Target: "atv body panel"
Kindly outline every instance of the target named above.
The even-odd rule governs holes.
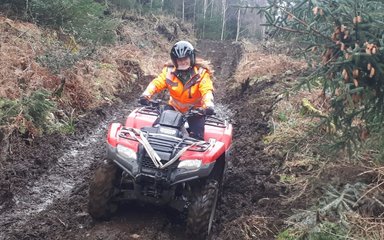
[[[112,123],[109,128],[107,140],[107,157],[112,160],[128,174],[132,178],[135,183],[143,181],[143,179],[149,179],[158,185],[169,187],[184,182],[190,181],[196,179],[203,179],[209,176],[217,160],[222,157],[228,160],[232,141],[232,125],[224,121],[213,118],[206,119],[204,138],[206,144],[191,147],[182,154],[176,162],[163,169],[158,168],[154,163],[146,151],[136,138],[127,132],[127,129],[139,129],[145,133],[145,137],[161,159],[162,164],[168,163],[178,150],[200,141],[192,138],[183,138],[182,126],[181,114],[175,111],[167,110],[160,116],[157,110],[151,107],[142,107],[136,109],[129,114],[124,126],[119,123]],[[193,159],[201,160],[201,165],[195,169],[182,168],[178,168],[179,163],[186,160],[195,160]],[[137,155],[131,158],[119,153],[119,147],[133,150]],[[153,125],[158,118],[158,126],[154,127]]]
[[[205,125],[204,140],[208,141],[211,138],[224,143],[225,145],[225,149],[229,149],[232,142],[232,133],[233,129],[231,124],[218,120],[208,118]],[[125,127],[130,128],[128,127],[140,129],[144,127],[151,127],[155,121],[159,116],[155,109],[151,108],[143,107],[144,108],[139,108],[130,113],[125,123]]]

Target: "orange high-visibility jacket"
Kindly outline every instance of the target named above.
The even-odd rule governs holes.
[[[184,85],[177,77],[175,73],[177,67],[169,66],[164,67],[160,75],[151,82],[143,93],[143,95],[150,98],[155,94],[167,88],[169,90],[170,96],[169,104],[181,112],[185,112],[192,107],[201,107],[205,108],[214,106],[213,101],[213,90],[214,90],[209,70],[201,66],[193,66],[193,73],[188,81]]]

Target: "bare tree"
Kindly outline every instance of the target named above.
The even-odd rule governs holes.
[[[197,0],[194,1],[193,12],[193,22],[195,26],[196,24],[196,10]]]
[[[228,0],[222,0],[222,29],[221,36],[221,40],[222,42],[224,38],[225,26],[226,19],[227,3],[226,5],[227,1]]]
[[[204,0],[203,11],[203,29],[202,36],[204,39],[205,32],[206,18],[206,14],[208,6],[208,5],[207,1],[209,0]]]
[[[182,0],[182,22],[186,21],[185,20],[185,0]]]
[[[241,23],[240,22],[241,17],[240,19],[241,13],[241,8],[238,8],[237,23],[237,29],[235,42],[236,41],[237,43],[239,36]]]
[[[261,24],[265,23],[265,17],[257,11],[260,7],[267,6],[267,0],[260,0],[246,1],[242,0],[237,2],[236,4],[231,4],[230,7],[237,8],[238,10],[241,9],[240,19],[237,19],[237,24],[238,26],[236,39],[240,33],[239,30],[241,27],[242,24],[244,29],[247,33],[249,37],[250,36],[261,38],[264,36],[265,27]],[[241,25],[240,24],[241,21]]]

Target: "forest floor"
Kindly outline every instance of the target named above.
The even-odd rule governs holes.
[[[147,66],[138,64],[135,71],[141,74],[143,80],[130,85],[130,91],[123,96],[121,102],[99,107],[87,113],[76,123],[76,132],[71,135],[54,134],[35,138],[32,143],[15,135],[10,136],[9,156],[1,164],[2,181],[0,185],[0,239],[160,239],[185,239],[184,226],[168,216],[166,209],[145,205],[123,205],[112,219],[104,222],[94,221],[87,212],[89,182],[97,165],[101,163],[105,156],[105,138],[108,125],[112,122],[121,122],[137,106],[136,99],[153,75],[145,74]],[[285,220],[292,215],[294,209],[305,209],[315,203],[320,194],[299,194],[307,191],[305,185],[294,186],[282,178],[282,167],[286,165],[286,155],[273,151],[265,140],[274,128],[272,119],[284,89],[291,87],[296,78],[303,71],[305,64],[284,55],[272,53],[258,45],[246,48],[242,44],[229,42],[199,41],[196,45],[201,57],[211,61],[214,67],[217,109],[220,115],[228,117],[234,126],[233,149],[233,159],[229,166],[213,229],[212,239],[272,239],[287,226]],[[361,168],[351,166],[334,168],[316,180],[318,188],[333,181],[346,183],[353,180],[349,177],[361,172]],[[290,169],[295,175],[306,174],[308,165],[291,166]],[[370,177],[363,177],[365,181],[372,181]],[[339,178],[334,180],[336,174]]]

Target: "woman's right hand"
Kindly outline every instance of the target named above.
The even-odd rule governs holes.
[[[144,106],[148,106],[150,103],[150,101],[148,97],[143,95],[139,97],[139,103]]]

